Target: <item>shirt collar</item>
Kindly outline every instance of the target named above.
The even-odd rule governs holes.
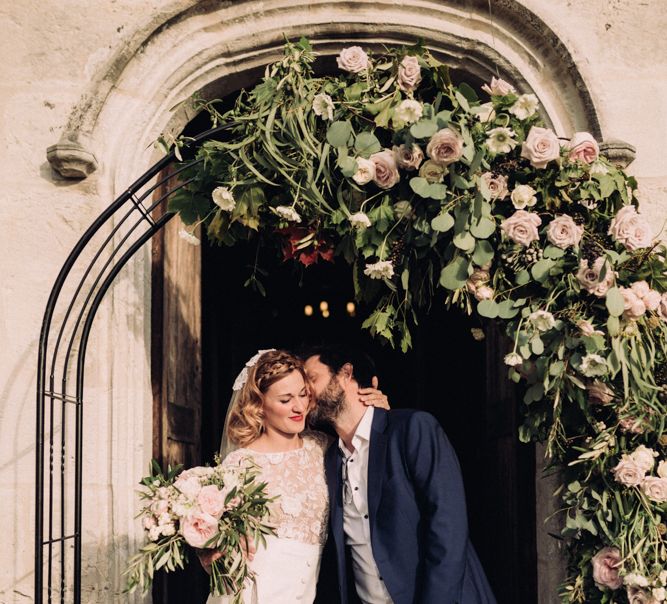
[[[359,423],[352,439],[352,444],[357,451],[366,443],[370,442],[370,438],[375,407],[369,406],[366,410]],[[339,448],[344,457],[347,457],[350,453],[347,448],[339,437]]]

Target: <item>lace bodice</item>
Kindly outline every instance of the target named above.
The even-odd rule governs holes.
[[[223,465],[237,465],[248,458],[260,467],[259,479],[267,484],[268,496],[278,496],[278,499],[270,504],[270,521],[277,530],[278,537],[300,541],[306,543],[323,545],[327,537],[327,525],[329,505],[327,487],[324,468],[324,454],[331,441],[327,435],[319,432],[305,432],[303,436],[303,447],[292,451],[275,453],[263,453],[244,448],[236,449],[224,459]]]

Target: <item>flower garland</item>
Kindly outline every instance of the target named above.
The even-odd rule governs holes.
[[[191,239],[194,225],[204,224],[209,239],[227,245],[251,239],[305,265],[341,256],[353,266],[356,295],[374,308],[363,325],[373,334],[408,349],[416,309],[428,308],[435,298],[470,313],[501,321],[514,346],[505,358],[510,379],[524,384],[525,419],[519,434],[522,441],[546,440],[548,453],[562,469],[564,529],[570,556],[569,576],[561,595],[568,602],[664,602],[666,575],[667,435],[663,435],[667,389],[667,287],[665,248],[637,208],[636,181],[602,157],[592,135],[580,131],[563,141],[541,121],[536,95],[520,93],[497,77],[481,89],[490,99],[484,103],[468,84],[452,85],[446,67],[420,45],[372,56],[356,46],[341,50],[336,76],[314,77],[312,67],[315,56],[307,40],[286,44],[284,59],[268,67],[264,79],[250,91],[242,93],[233,109],[221,115],[212,103],[202,103],[216,122],[234,123],[229,139],[204,143],[197,155],[205,161],[185,171],[183,180],[192,180],[171,199],[170,206],[190,226],[183,236]],[[255,272],[247,282],[262,288]]]

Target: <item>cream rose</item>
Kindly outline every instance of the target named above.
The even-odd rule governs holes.
[[[515,187],[511,194],[511,199],[513,204],[516,209],[523,209],[534,206],[537,203],[536,192],[532,187],[528,185],[520,184]]]
[[[612,470],[616,481],[625,486],[639,486],[645,478],[645,472],[629,455],[624,454],[621,460]]]
[[[423,177],[430,183],[440,183],[444,180],[445,168],[432,160],[428,159],[422,164],[419,170],[419,176]]]
[[[185,517],[182,521],[180,530],[186,542],[191,546],[197,548],[203,548],[209,540],[213,538],[218,531],[218,521],[215,517],[202,512],[197,513],[193,513]]]
[[[560,143],[554,132],[550,129],[533,126],[530,131],[522,147],[521,157],[528,159],[533,167],[540,169],[545,168],[548,163],[559,158],[560,154]]]
[[[616,216],[612,220],[608,232],[614,241],[619,242],[631,251],[652,246],[653,237],[651,228],[647,221],[637,213],[635,207],[631,205],[627,205],[617,212]]]
[[[620,588],[622,584],[618,569],[621,565],[621,556],[620,552],[617,548],[609,547],[605,547],[596,553],[591,560],[593,571],[593,578],[597,586],[602,589],[607,588],[614,590]]]
[[[644,478],[641,488],[648,498],[657,503],[663,503],[667,502],[667,479],[660,477],[654,477],[651,476]]]
[[[175,481],[174,486],[184,495],[190,500],[194,500],[201,489],[201,485],[199,479],[194,476],[187,476],[184,478],[181,476]]]
[[[364,185],[375,179],[376,172],[375,163],[369,159],[361,157],[355,158],[356,165],[356,169],[355,173],[352,177],[355,182],[360,185]]]
[[[572,161],[579,161],[587,164],[591,164],[597,160],[599,156],[599,148],[598,144],[590,133],[586,132],[577,132],[565,146],[569,149],[568,158]]]
[[[486,84],[482,86],[482,90],[493,96],[504,96],[509,94],[515,92],[515,88],[510,84],[504,80],[500,78],[492,77],[490,84]]]
[[[588,261],[584,259],[580,260],[580,267],[576,277],[583,289],[592,294],[598,297],[604,297],[609,289],[613,284],[615,280],[615,275],[607,263],[604,278],[600,279],[601,272],[606,263],[606,259],[601,256],[594,261],[593,265],[589,267]]]
[[[395,158],[392,150],[386,149],[382,151],[375,153],[370,156],[370,160],[375,164],[375,174],[374,181],[380,188],[387,189],[391,188],[399,182],[400,178]]]
[[[491,200],[504,199],[509,193],[507,185],[507,177],[503,175],[495,175],[490,172],[486,172],[481,175],[481,177],[490,193]]]
[[[537,227],[542,223],[541,218],[536,214],[528,212],[524,210],[517,210],[512,216],[504,220],[501,224],[501,231],[509,238],[513,241],[527,247],[531,242],[539,239]]]
[[[342,50],[337,58],[337,64],[340,69],[353,73],[359,73],[367,69],[370,63],[369,58],[365,51],[360,46],[352,46]]]
[[[660,305],[662,297],[660,293],[654,290],[650,290],[646,295],[642,297],[642,299],[648,311],[656,311]]]
[[[547,227],[547,239],[555,246],[562,249],[566,249],[572,246],[576,248],[579,244],[584,232],[583,226],[577,225],[570,215],[559,215],[552,220]]]
[[[418,59],[417,57],[408,55],[403,58],[398,68],[397,83],[400,89],[409,92],[413,91],[421,81],[421,70]]]
[[[403,144],[402,145],[393,147],[393,151],[395,156],[398,167],[410,171],[418,169],[424,158],[423,152],[419,146],[415,144],[413,144],[409,147]]]
[[[427,146],[426,152],[433,162],[442,166],[446,166],[457,161],[462,157],[463,149],[463,139],[459,133],[450,128],[444,128],[435,133],[430,140]]]

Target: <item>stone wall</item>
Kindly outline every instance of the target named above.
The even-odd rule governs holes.
[[[62,263],[84,230],[109,202],[158,157],[149,144],[163,129],[178,130],[189,118],[186,108],[172,115],[168,109],[193,92],[240,70],[240,49],[258,65],[274,56],[283,22],[293,31],[330,31],[332,40],[353,39],[359,30],[365,39],[408,37],[438,19],[444,45],[465,38],[468,46],[458,59],[464,65],[479,45],[496,52],[502,74],[514,66],[523,88],[536,90],[550,104],[552,120],[562,133],[587,121],[586,106],[569,97],[580,73],[603,139],[618,138],[637,147],[637,159],[629,169],[639,179],[644,209],[660,227],[667,217],[667,170],[663,147],[667,124],[667,9],[662,0],[522,0],[492,0],[490,16],[486,0],[312,2],[307,8],[289,0],[222,2],[112,0],[108,2],[27,0],[0,6],[0,49],[4,58],[0,86],[0,133],[3,139],[0,271],[0,481],[3,504],[0,525],[0,604],[32,601],[33,572],[35,373],[40,322],[50,289]],[[118,571],[132,542],[141,533],[133,520],[133,487],[151,452],[150,327],[149,253],[143,252],[123,272],[100,309],[89,348],[86,384],[84,493],[84,602],[128,601],[115,595],[122,584]],[[66,134],[95,156],[100,167],[86,179],[75,181],[59,177],[46,160],[46,149]],[[562,49],[529,20],[531,13],[556,35]],[[575,68],[551,59],[556,48],[572,58]],[[381,19],[395,20],[384,28]],[[559,82],[565,89],[559,100]]]

